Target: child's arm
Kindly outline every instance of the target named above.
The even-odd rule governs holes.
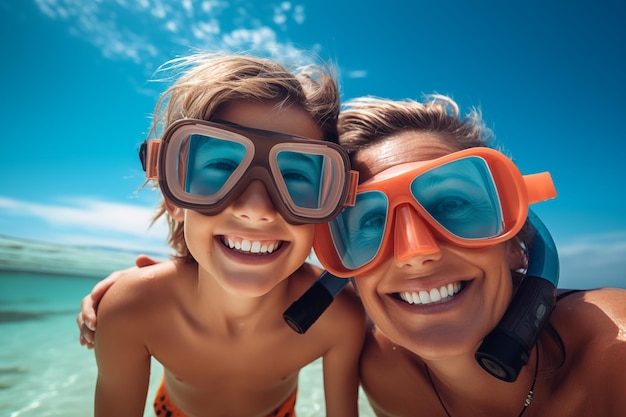
[[[150,375],[150,355],[145,343],[150,312],[145,301],[149,296],[142,289],[146,280],[134,279],[132,274],[128,274],[107,292],[99,306],[99,322],[98,331],[95,341],[95,351],[98,370],[95,397],[95,417],[107,416],[118,416],[139,417],[143,416]]]
[[[365,315],[361,303],[349,286],[338,295],[329,309],[323,316],[327,326],[332,326],[331,332],[334,339],[333,347],[323,356],[323,368],[326,409],[326,417],[343,417],[358,416],[359,359],[364,340],[366,324]]]

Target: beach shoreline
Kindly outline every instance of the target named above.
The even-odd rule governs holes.
[[[103,278],[115,270],[125,269],[134,265],[135,259],[139,252],[133,253],[115,249],[97,248],[75,245],[57,244],[30,240],[0,235],[0,270],[15,272],[29,272],[56,275],[96,278]]]

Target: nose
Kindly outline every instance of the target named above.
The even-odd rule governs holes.
[[[434,257],[438,257],[440,253],[440,248],[428,226],[413,207],[407,204],[396,207],[395,215],[394,246],[394,256],[396,262],[404,262],[417,256],[429,255]]]
[[[275,220],[277,216],[277,211],[262,181],[254,179],[236,200],[231,205],[231,209],[236,217],[247,220],[256,221],[263,221],[270,222]]]

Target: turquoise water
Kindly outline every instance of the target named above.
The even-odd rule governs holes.
[[[73,321],[79,306],[78,301],[97,280],[93,279],[70,278],[62,276],[50,276],[21,272],[0,272],[0,325],[1,341],[0,348],[0,416],[33,416],[88,415],[93,414],[89,405],[93,400],[93,390],[96,372],[93,353],[81,347],[77,341],[77,327]]]
[[[98,282],[96,278],[70,277],[66,275],[48,275],[37,273],[0,271],[0,417],[45,417],[49,416],[82,417],[93,415],[93,397],[97,371],[93,352],[79,345],[77,328],[75,321],[81,298]],[[324,416],[324,397],[320,361],[315,361],[301,372],[297,409],[298,417]],[[154,360],[148,402],[150,404],[161,375],[161,366]],[[374,416],[362,392],[360,402],[361,416]],[[148,408],[145,416],[155,416]]]

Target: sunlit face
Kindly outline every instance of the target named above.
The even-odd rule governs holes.
[[[355,280],[362,300],[368,314],[381,331],[396,343],[425,358],[440,358],[469,353],[473,355],[484,336],[490,332],[503,315],[512,295],[512,283],[510,271],[510,245],[506,243],[482,249],[466,249],[438,239],[437,249],[399,261],[392,256],[370,272],[357,276]],[[358,153],[355,158],[356,168],[365,176],[364,180],[398,164],[428,160],[443,156],[456,150],[445,145],[434,136],[422,133],[404,132]],[[396,230],[396,239],[401,238],[402,227]]]
[[[190,252],[200,265],[201,273],[210,275],[227,291],[234,294],[250,296],[260,296],[268,292],[302,265],[311,251],[314,229],[313,225],[293,225],[285,221],[276,209],[261,181],[253,181],[240,197],[219,214],[212,216],[207,216],[191,210],[184,210],[185,239]],[[304,110],[294,107],[278,108],[272,103],[234,103],[223,107],[213,115],[213,119],[235,123],[243,126],[307,137],[322,140],[323,134]]]

